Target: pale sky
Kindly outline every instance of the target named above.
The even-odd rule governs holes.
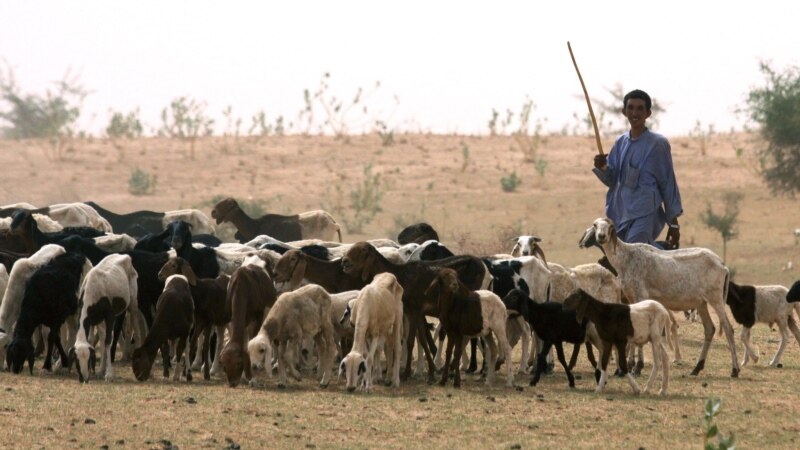
[[[82,127],[96,132],[106,127],[110,109],[125,112],[138,107],[146,126],[158,127],[161,109],[183,94],[207,102],[207,112],[218,120],[217,133],[223,131],[221,111],[231,104],[248,128],[251,114],[264,109],[271,120],[280,114],[292,121],[303,105],[303,89],[315,89],[325,71],[331,73],[331,94],[351,98],[359,85],[368,88],[380,80],[381,86],[368,101],[370,117],[382,119],[397,130],[486,134],[492,108],[519,110],[527,95],[538,105],[533,117],[548,120],[544,128],[555,131],[574,124],[573,113],[585,114],[586,108],[565,43],[570,40],[591,96],[608,99],[605,89],[620,83],[625,90],[643,88],[666,107],[658,129],[668,135],[687,134],[698,120],[721,131],[743,127],[743,118],[735,114],[749,88],[764,83],[758,61],[769,61],[778,69],[800,64],[800,2],[708,2],[696,1],[644,2],[494,1],[490,2],[374,1],[205,2],[123,1],[0,1],[0,57],[12,68],[23,91],[41,93],[70,68],[93,93],[85,100]]]

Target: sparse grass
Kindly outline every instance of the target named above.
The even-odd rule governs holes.
[[[276,390],[276,383],[259,374],[261,387],[229,389],[222,379],[175,384],[161,381],[134,382],[129,364],[115,364],[120,380],[110,384],[98,379],[79,386],[76,374],[45,377],[0,373],[0,397],[4,427],[0,447],[97,448],[102,445],[130,448],[164,447],[159,441],[167,440],[181,448],[223,448],[227,438],[245,448],[302,448],[310,444],[320,448],[464,448],[507,448],[518,443],[524,448],[697,448],[702,445],[705,428],[703,420],[704,402],[709,397],[722,398],[725,411],[714,419],[725,435],[734,434],[738,445],[744,448],[797,448],[800,385],[793,382],[800,374],[800,350],[793,344],[784,355],[785,369],[773,369],[760,365],[744,368],[739,379],[729,379],[730,359],[724,339],[715,337],[706,369],[698,378],[687,376],[701,344],[702,325],[680,320],[682,349],[686,363],[671,366],[669,394],[665,397],[650,395],[633,396],[626,381],[612,377],[604,394],[596,394],[585,352],[578,361],[576,390],[569,389],[560,366],[534,389],[528,386],[529,375],[515,377],[522,392],[500,386],[487,387],[468,374],[462,389],[426,385],[420,378],[403,384],[397,391],[378,385],[372,394],[346,394],[342,381],[334,381],[327,390],[320,390],[314,377],[305,373],[302,383],[291,382],[285,391]],[[771,357],[777,346],[777,333],[761,325],[753,329],[754,341],[766,359]],[[96,424],[84,424],[86,418],[94,419]],[[191,396],[197,404],[186,402]]]

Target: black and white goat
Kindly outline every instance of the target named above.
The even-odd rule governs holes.
[[[100,263],[89,271],[81,287],[81,309],[75,345],[70,354],[70,360],[74,354],[77,360],[77,369],[80,382],[89,382],[89,362],[95,355],[95,349],[90,342],[92,326],[103,325],[105,329],[103,344],[104,348],[101,365],[101,370],[106,381],[112,381],[114,377],[114,369],[111,360],[111,348],[114,319],[126,311],[130,314],[134,328],[134,337],[138,348],[144,337],[144,323],[138,309],[137,292],[137,274],[133,267],[131,257],[127,255],[113,254],[103,259]]]

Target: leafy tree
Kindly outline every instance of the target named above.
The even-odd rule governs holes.
[[[49,139],[56,159],[60,159],[67,142],[76,132],[75,125],[80,116],[82,104],[88,92],[81,84],[78,76],[74,76],[67,72],[62,80],[55,82],[55,89],[49,89],[43,94],[23,93],[17,84],[12,70],[8,68],[5,72],[0,71],[0,103],[6,104],[0,111],[0,132],[4,137],[16,139],[35,138]]]
[[[162,125],[158,135],[180,139],[189,143],[190,157],[193,160],[195,156],[195,144],[198,137],[203,136],[209,136],[213,134],[213,128],[214,120],[205,115],[206,106],[204,102],[198,102],[193,99],[185,97],[178,97],[171,102],[169,106],[164,108],[161,113]]]
[[[113,140],[123,138],[132,139],[141,137],[143,133],[143,126],[139,118],[139,110],[137,109],[126,114],[112,110],[112,115],[108,125],[106,128],[106,135]]]
[[[767,63],[762,62],[759,67],[766,78],[766,85],[752,89],[748,94],[746,111],[751,119],[760,126],[760,133],[766,142],[766,147],[757,150],[760,164],[760,173],[773,193],[793,196],[800,188],[800,67],[791,67],[780,73],[775,70]]]

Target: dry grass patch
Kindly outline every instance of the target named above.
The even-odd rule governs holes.
[[[577,389],[569,389],[561,369],[543,379],[535,389],[528,386],[529,376],[517,376],[516,382],[523,390],[489,387],[468,375],[461,390],[429,386],[419,379],[406,383],[397,391],[379,385],[372,394],[346,394],[343,380],[333,382],[327,390],[319,389],[312,374],[285,390],[276,390],[276,382],[260,378],[260,388],[228,388],[221,379],[190,384],[155,381],[135,383],[129,366],[118,363],[117,372],[121,379],[111,384],[98,379],[80,386],[76,376],[37,376],[0,374],[0,401],[4,427],[0,447],[49,448],[163,448],[167,441],[182,448],[222,448],[234,443],[246,448],[458,448],[509,448],[517,443],[523,448],[597,448],[697,448],[702,442],[704,399],[716,396],[722,398],[722,411],[716,422],[724,435],[734,433],[738,447],[797,448],[800,385],[795,381],[800,375],[800,348],[793,342],[785,354],[783,370],[764,367],[777,347],[778,333],[760,325],[754,329],[754,340],[763,355],[759,365],[744,368],[739,379],[730,379],[729,353],[722,339],[715,337],[706,370],[697,378],[687,375],[700,348],[702,328],[699,323],[680,323],[684,363],[671,366],[670,394],[665,397],[651,395],[633,396],[626,381],[612,377],[604,394],[594,394],[594,381],[584,356],[579,360]]]

